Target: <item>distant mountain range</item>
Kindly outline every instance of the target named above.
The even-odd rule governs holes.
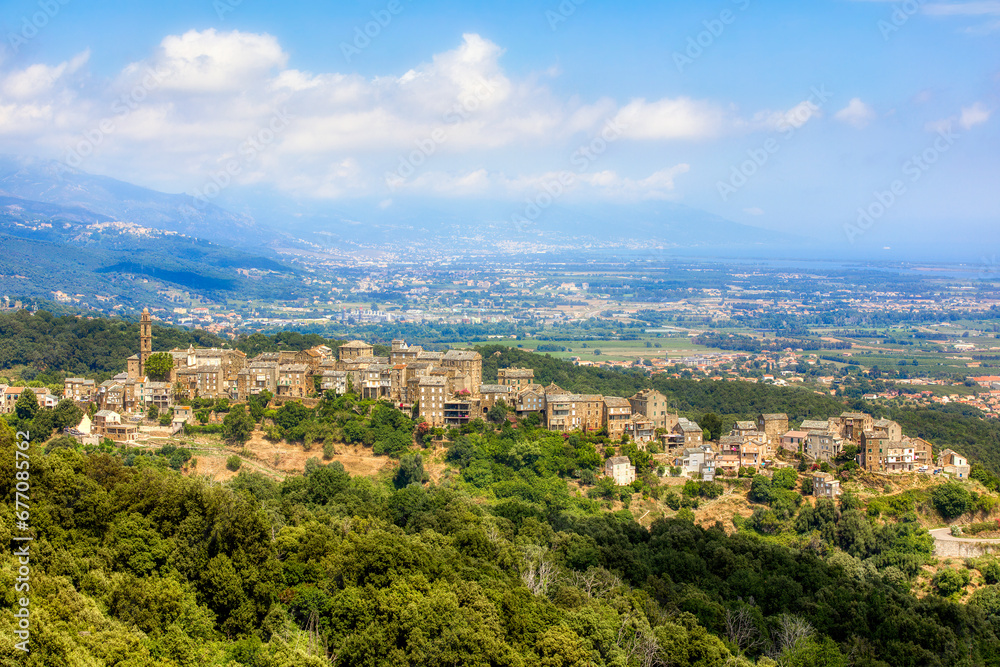
[[[248,214],[235,214],[217,205],[200,203],[184,194],[167,194],[111,178],[73,170],[55,161],[0,155],[0,239],[6,252],[0,259],[0,275],[9,277],[7,289],[16,294],[44,296],[56,291],[80,294],[112,294],[124,301],[159,299],[172,287],[235,298],[273,299],[297,293],[295,272],[282,262],[277,251],[290,248],[460,254],[529,254],[533,252],[588,252],[604,256],[650,254],[652,261],[665,261],[666,254],[773,254],[776,248],[790,247],[792,238],[737,223],[674,202],[586,203],[559,200],[537,210],[524,202],[459,199],[397,198],[393,200],[358,198],[333,202],[301,201],[260,188],[226,191]],[[252,280],[249,270],[270,272],[270,280]]]
[[[30,209],[40,214],[47,209],[40,204],[60,206],[59,214],[84,215],[90,214],[161,230],[175,232],[232,246],[258,246],[266,235],[251,218],[234,214],[210,203],[198,202],[191,196],[167,194],[107,177],[93,175],[72,169],[56,161],[4,155],[0,157],[0,196],[36,202]]]
[[[197,294],[244,298],[269,297],[288,290],[295,282],[294,271],[268,255],[273,254],[259,247],[263,237],[253,221],[233,215],[219,207],[209,206],[196,215],[184,214],[190,199],[181,195],[168,195],[111,179],[61,169],[54,163],[7,157],[0,159],[0,274],[4,279],[4,291],[13,295],[52,298],[54,294],[81,295],[78,303],[94,307],[98,304],[166,304],[168,291],[177,287]],[[272,272],[273,280],[250,280],[250,272]]]
[[[320,246],[398,244],[455,250],[516,250],[530,245],[605,248],[651,247],[707,251],[744,249],[753,252],[785,246],[802,239],[738,223],[678,203],[663,201],[584,202],[558,199],[551,203],[542,198],[538,207],[524,201],[457,198],[357,198],[332,201],[303,201],[261,188],[236,189],[225,194],[242,202],[241,207],[253,214],[235,214],[214,204],[206,204],[184,194],[166,194],[111,178],[73,170],[58,162],[14,156],[0,156],[0,196],[7,197],[6,206],[18,205],[38,216],[47,214],[69,220],[108,219],[186,235],[233,247],[254,248],[296,245],[303,241]]]
[[[263,225],[277,226],[294,236],[321,244],[404,243],[449,250],[491,251],[502,247],[513,249],[521,245],[608,248],[663,248],[706,252],[743,250],[749,253],[768,253],[810,241],[784,234],[742,224],[694,208],[667,201],[601,202],[557,201],[546,208],[533,209],[525,202],[484,199],[432,199],[411,197],[388,200],[360,198],[329,203],[295,202],[261,195],[250,206]]]

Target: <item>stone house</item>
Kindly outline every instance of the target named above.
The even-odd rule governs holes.
[[[945,449],[938,454],[937,461],[937,465],[946,473],[962,479],[968,479],[971,469],[967,458],[950,449]]]
[[[602,420],[607,429],[608,437],[614,441],[619,440],[625,433],[628,422],[631,417],[632,409],[630,401],[622,397],[605,396],[603,399],[603,409]]]
[[[630,484],[636,480],[636,468],[631,463],[629,458],[624,456],[615,456],[610,458],[606,461],[604,471],[607,476],[612,478],[617,486],[624,486]]]
[[[498,378],[497,383],[503,385],[513,387],[515,392],[516,391],[534,384],[534,370],[532,369],[514,367],[512,368],[498,369]]]
[[[667,399],[665,395],[654,389],[647,389],[639,392],[628,399],[631,406],[632,413],[644,415],[653,422],[654,428],[661,428],[669,432],[677,422],[677,415],[669,412]]]
[[[812,474],[813,484],[813,496],[816,498],[823,498],[834,499],[841,495],[840,482],[831,474],[817,471]]]
[[[782,435],[788,431],[789,427],[789,423],[787,414],[781,413],[766,413],[758,415],[757,424],[758,430],[764,434],[768,445],[773,448],[779,446]]]
[[[825,431],[820,431],[810,431],[805,442],[805,455],[817,462],[830,462],[839,455],[843,448],[844,443],[843,440]]]

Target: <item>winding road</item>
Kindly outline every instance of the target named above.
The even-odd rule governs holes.
[[[960,557],[982,555],[978,553],[971,553],[975,551],[984,551],[993,549],[978,550],[978,546],[996,545],[1000,551],[1000,539],[979,539],[967,537],[956,537],[951,535],[950,528],[946,527],[928,531],[935,538],[935,556]]]

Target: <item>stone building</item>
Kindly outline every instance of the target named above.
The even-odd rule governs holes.
[[[303,398],[314,392],[315,388],[310,373],[310,367],[306,364],[288,364],[278,366],[277,396]]]
[[[804,454],[817,462],[830,462],[840,454],[843,449],[844,443],[842,439],[831,434],[825,431],[814,430],[810,431],[807,439],[804,444]]]
[[[340,346],[338,350],[339,359],[342,361],[350,361],[360,357],[374,357],[374,347],[371,345],[359,340],[354,340]]]
[[[768,445],[773,448],[780,446],[781,438],[789,429],[789,422],[787,414],[781,413],[768,413],[759,415],[757,421],[757,429],[764,434]]]
[[[901,425],[894,421],[886,419],[881,419],[873,421],[872,430],[878,433],[886,434],[890,442],[898,442],[903,440],[903,435]]]
[[[759,429],[757,421],[745,420],[747,421],[736,421],[730,435],[742,437],[756,437],[764,433]]]
[[[861,441],[859,448],[858,462],[861,467],[870,472],[881,472],[885,471],[886,458],[890,447],[890,440],[888,434],[884,431],[877,431],[870,429],[862,434]]]
[[[534,384],[534,370],[532,369],[513,367],[515,368],[508,368],[498,369],[498,384],[504,385],[512,387],[516,391],[527,387]]]
[[[804,443],[807,441],[809,432],[802,430],[789,430],[781,437],[780,447],[790,452],[797,453],[801,453],[804,447]]]
[[[584,395],[564,393],[546,395],[546,426],[548,430],[566,432],[575,430],[588,431],[596,431],[602,428],[604,409],[604,397],[599,395]]]
[[[605,474],[613,479],[616,485],[623,486],[630,484],[636,480],[636,468],[631,463],[630,458],[623,456],[616,456],[608,459],[605,464]]]
[[[452,390],[457,392],[464,389],[474,394],[482,384],[482,357],[478,352],[470,350],[447,350],[439,361],[440,366],[450,372]]]
[[[426,422],[432,426],[445,426],[444,415],[444,404],[450,397],[447,384],[447,377],[441,376],[424,375],[417,377],[415,391],[418,408],[418,414],[422,421]]]
[[[191,397],[239,399],[239,374],[247,365],[246,355],[240,350],[213,348],[195,348],[191,345],[187,350],[175,349],[168,352],[174,358],[174,367],[171,373],[170,383],[179,383],[184,391]]]
[[[248,367],[238,372],[238,390],[239,400],[246,400],[251,396],[267,392],[273,395],[277,395],[278,375],[278,362],[255,359],[249,362]]]
[[[696,423],[684,418],[680,418],[677,425],[675,425],[673,432],[680,437],[680,445],[687,448],[697,447],[703,445],[703,429]]]
[[[91,379],[75,378],[68,378],[64,380],[64,397],[79,403],[94,401],[97,387],[95,381]]]
[[[863,434],[867,431],[873,430],[874,420],[870,415],[863,413],[844,412],[841,416],[830,420],[835,426],[841,438],[849,441],[853,444],[858,445],[862,442]]]
[[[620,439],[625,433],[632,411],[631,402],[627,399],[610,396],[603,397],[603,411],[602,418],[607,430],[608,437],[614,441]]]
[[[625,432],[631,440],[637,443],[641,451],[646,451],[647,444],[656,440],[656,427],[654,421],[640,413],[633,413],[625,426]]]
[[[840,481],[830,474],[817,471],[813,473],[813,496],[816,498],[822,498],[835,499],[841,494]]]
[[[678,418],[676,414],[670,413],[666,396],[654,389],[647,389],[639,392],[628,399],[633,413],[644,415],[653,422],[654,428],[659,428],[670,431],[676,423]]]
[[[937,460],[937,465],[946,473],[958,478],[964,479],[968,479],[971,469],[967,459],[951,449],[945,449],[939,453]]]
[[[146,372],[145,368],[147,360],[152,353],[152,325],[150,315],[148,309],[144,308],[140,321],[140,349],[138,354],[130,356],[127,360],[127,367],[128,379],[136,380],[145,376]]]

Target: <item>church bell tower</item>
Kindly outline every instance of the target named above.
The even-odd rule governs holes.
[[[152,342],[151,321],[148,308],[144,308],[140,322],[140,349],[139,356],[140,376],[146,376],[145,365],[152,351]]]

